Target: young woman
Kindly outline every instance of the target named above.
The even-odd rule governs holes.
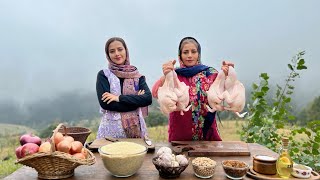
[[[189,86],[189,94],[191,109],[183,114],[182,116],[178,110],[169,114],[169,127],[168,131],[169,135],[169,141],[184,140],[209,140],[220,141],[222,140],[219,134],[215,117],[215,113],[208,112],[206,106],[208,103],[206,92],[217,76],[218,72],[216,69],[201,64],[201,49],[200,45],[196,39],[191,37],[184,37],[179,44],[179,58],[180,68],[174,69],[175,60],[164,63],[162,69],[165,76],[169,71],[175,70],[179,80]],[[164,75],[154,84],[152,91],[153,97],[157,98],[158,88],[162,86],[164,82]],[[234,66],[232,63],[223,61],[222,70],[227,74],[229,66]]]
[[[111,137],[118,138],[138,138],[147,136],[146,126],[144,118],[147,114],[147,106],[152,103],[152,97],[144,76],[140,74],[135,66],[130,65],[129,54],[125,41],[122,38],[114,37],[107,40],[105,47],[106,57],[109,63],[108,68],[100,71],[97,76],[96,91],[100,106],[100,112],[102,113],[102,117],[97,134],[97,138]]]

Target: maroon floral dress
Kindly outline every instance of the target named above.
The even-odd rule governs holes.
[[[184,115],[180,115],[180,112],[174,112],[170,113],[169,120],[169,141],[186,140],[208,140],[221,141],[221,138],[219,134],[215,117],[215,113],[208,112],[206,105],[208,104],[207,95],[206,91],[208,91],[210,86],[214,81],[217,76],[218,71],[213,68],[210,68],[206,71],[202,71],[191,77],[184,77],[178,75],[179,80],[183,82],[190,87],[189,89],[189,93],[191,108],[189,111],[184,113]]]

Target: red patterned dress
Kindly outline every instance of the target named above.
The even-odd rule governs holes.
[[[207,111],[206,105],[208,104],[207,95],[206,91],[208,91],[210,86],[214,81],[217,76],[218,71],[213,68],[207,68],[207,69],[196,74],[191,77],[182,76],[177,73],[180,81],[185,83],[189,87],[189,94],[191,107],[189,111],[185,112],[184,115],[180,115],[180,111],[176,111],[169,114],[169,127],[168,131],[169,135],[169,141],[180,141],[201,140],[220,141],[222,140],[219,134],[215,116],[216,116],[216,112],[212,113]],[[156,83],[153,88],[153,96],[157,98],[157,87]]]

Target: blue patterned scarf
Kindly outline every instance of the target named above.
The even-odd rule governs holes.
[[[189,77],[193,77],[195,75],[203,71],[208,71],[209,73],[209,67],[201,64],[198,65],[197,65],[190,67],[184,67],[175,69],[176,73],[179,75],[189,78]],[[206,74],[209,75],[211,74]]]

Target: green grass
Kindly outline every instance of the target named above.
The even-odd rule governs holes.
[[[168,142],[168,126],[158,126],[154,127],[149,127],[148,130],[149,138],[153,140],[153,142]]]
[[[221,122],[223,123],[222,124],[218,123],[219,132],[224,142],[225,141],[239,141],[240,139],[240,134],[238,133],[241,129],[242,126],[241,125],[245,122],[242,120],[236,120],[238,121],[232,120],[225,120]],[[168,140],[168,126],[159,126],[155,127],[152,127],[148,128],[149,137],[155,142],[167,142]]]
[[[12,173],[21,167],[23,166],[19,164],[15,164],[15,158],[12,158],[6,161],[2,161],[1,159],[0,164],[0,170],[1,168],[0,175],[0,179],[1,179]]]
[[[0,137],[5,137],[13,135],[19,135],[29,133],[35,133],[36,131],[28,127],[24,126],[10,124],[6,124],[0,123]]]
[[[219,131],[221,136],[224,141],[239,141],[240,139],[240,134],[238,133],[237,132],[241,130],[241,126],[244,122],[245,121],[237,120],[238,121],[232,120],[225,120],[221,122],[223,123],[222,124],[218,123]],[[155,127],[149,127],[148,129],[149,137],[155,142],[168,142],[168,126],[157,126]],[[96,136],[96,131],[93,131],[90,135],[87,140],[89,142],[94,140]]]
[[[17,164],[15,164],[16,158],[15,153],[15,149],[19,146],[20,146],[19,142],[19,138],[22,134],[29,133],[35,133],[36,131],[30,128],[23,126],[8,124],[0,124],[0,175],[0,179],[10,174],[22,166],[23,165]]]
[[[219,121],[218,124],[219,132],[223,141],[240,141],[240,132],[242,128],[242,124],[245,123],[245,120],[223,120],[222,123],[222,125]]]

